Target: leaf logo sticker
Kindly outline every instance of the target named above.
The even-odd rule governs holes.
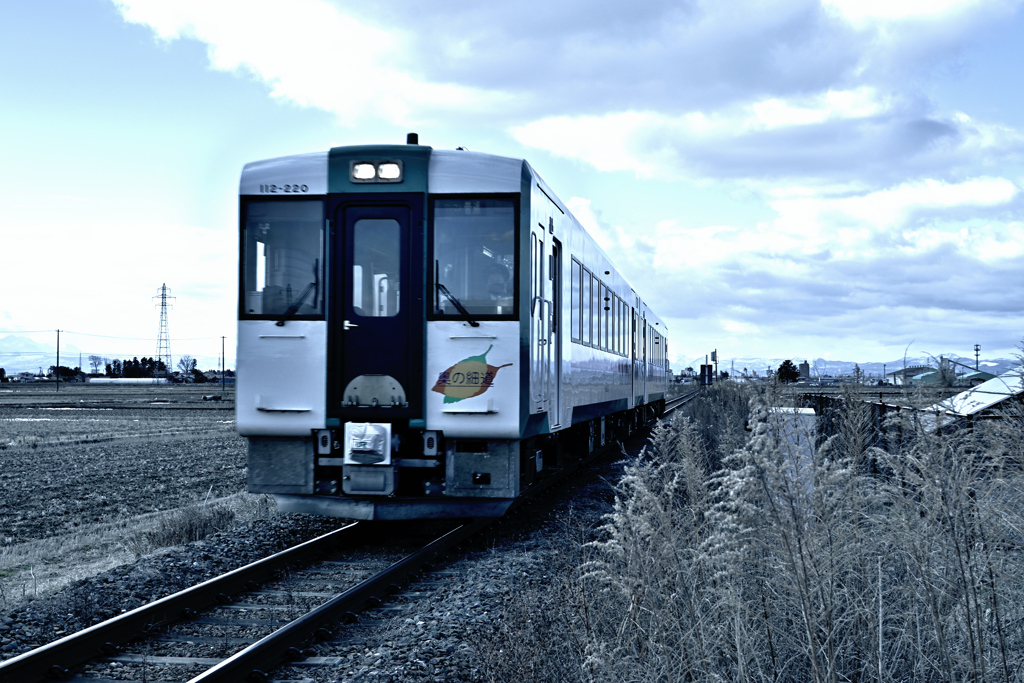
[[[489,365],[486,361],[487,354],[493,348],[493,344],[482,354],[466,358],[441,373],[431,390],[444,395],[444,404],[453,403],[480,395],[487,391],[492,386],[498,371],[502,368],[511,366],[512,363],[497,366]]]

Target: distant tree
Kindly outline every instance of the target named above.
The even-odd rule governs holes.
[[[131,360],[124,359],[124,369],[125,377],[138,378],[143,376],[139,359],[136,357]]]
[[[9,381],[6,375],[6,372],[4,368],[0,368],[0,383],[4,383]]]
[[[725,380],[729,379],[730,375],[728,371],[721,371],[720,374],[720,378],[721,380]]]
[[[183,381],[187,382],[191,382],[195,380],[194,372],[196,368],[197,361],[189,355],[184,355],[179,358],[178,365]]]
[[[140,361],[140,376],[145,377],[152,377],[157,373],[158,363],[155,358],[143,357]]]
[[[91,368],[91,373],[95,375],[100,373],[104,365],[104,359],[97,355],[90,355],[88,358]]]
[[[797,381],[800,376],[799,369],[791,362],[793,361],[786,359],[778,368],[777,373],[779,380],[784,383],[791,383]]]
[[[72,368],[65,366],[50,366],[48,372],[48,376],[60,377],[62,379],[66,379],[76,377],[80,374],[80,367]]]

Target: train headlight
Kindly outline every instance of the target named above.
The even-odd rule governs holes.
[[[403,181],[404,169],[402,160],[382,160],[372,161],[366,160],[364,161],[351,161],[350,166],[350,180],[354,183],[399,183]]]
[[[353,180],[367,182],[374,180],[376,176],[376,168],[374,164],[361,162],[362,163],[353,163],[351,171]]]
[[[401,167],[398,163],[390,162],[384,162],[379,165],[377,169],[378,175],[381,180],[390,181],[397,181],[401,179],[402,171]]]

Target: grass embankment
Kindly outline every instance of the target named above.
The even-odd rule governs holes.
[[[645,453],[629,465],[617,488],[614,508],[596,534],[583,529],[558,542],[561,580],[549,586],[530,585],[514,602],[492,638],[494,680],[547,680],[628,681],[851,681],[1020,681],[1024,657],[1024,478],[1019,467],[1024,451],[1019,412],[947,434],[932,433],[909,411],[890,417],[881,429],[889,450],[876,448],[867,406],[851,394],[828,436],[814,433],[813,421],[778,408],[774,391],[725,384],[710,391],[689,410],[657,428]]]

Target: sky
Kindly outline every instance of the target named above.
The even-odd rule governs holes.
[[[463,0],[365,2],[224,0],[39,0],[5,4],[0,45],[0,337],[14,334],[51,344],[59,328],[63,346],[104,356],[156,355],[161,285],[174,295],[168,319],[172,353],[216,359],[224,336],[228,367],[235,361],[238,177],[245,162],[351,144],[404,143],[406,132],[418,131],[421,144],[526,158],[605,248],[637,291],[668,323],[672,366],[682,368],[716,349],[720,357],[817,358],[865,362],[922,354],[994,357],[1014,356],[1024,335],[1024,106],[1024,9],[1020,0],[685,0],[634,3],[570,0],[491,3]]]

